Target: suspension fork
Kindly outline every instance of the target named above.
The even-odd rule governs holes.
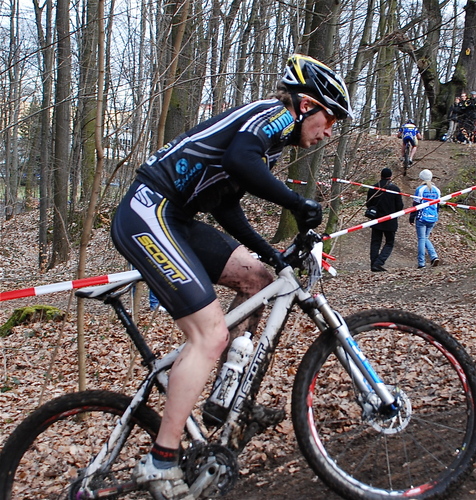
[[[390,392],[385,384],[380,378],[350,333],[346,324],[341,315],[331,309],[324,295],[320,294],[313,298],[314,305],[319,311],[327,324],[333,331],[340,344],[336,350],[336,354],[339,360],[352,378],[361,392],[365,396],[374,391],[380,399],[384,407],[396,409],[396,399]]]

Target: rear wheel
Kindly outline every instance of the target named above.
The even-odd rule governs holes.
[[[390,390],[398,399],[400,408],[397,414],[389,415],[379,411],[377,404],[371,413],[362,401],[358,402],[359,394],[352,380],[335,355],[336,341],[332,333],[322,334],[305,354],[296,376],[293,392],[292,409],[293,424],[299,445],[310,466],[325,483],[345,498],[354,499],[414,499],[445,498],[472,470],[473,456],[476,450],[475,407],[476,381],[473,361],[460,344],[438,325],[417,315],[397,310],[372,310],[349,316],[346,320],[349,329],[373,367]]]
[[[97,453],[132,399],[123,395],[106,391],[86,391],[66,395],[50,401],[34,412],[16,428],[7,441],[0,455],[0,494],[2,499],[65,499],[76,498],[74,491],[79,488],[80,473]],[[104,488],[116,484],[130,481],[132,469],[140,458],[147,453],[158,431],[160,424],[160,417],[149,407],[140,407],[133,418],[134,426],[115,463],[107,473],[95,481],[94,488]],[[146,492],[144,496],[132,498],[150,498]]]
[[[405,176],[408,168],[410,167],[411,163],[411,150],[412,146],[410,142],[406,142],[405,148],[404,151],[404,156],[403,163],[404,171],[403,175]]]

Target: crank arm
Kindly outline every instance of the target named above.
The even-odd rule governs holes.
[[[209,463],[204,465],[200,468],[201,472],[190,487],[189,489],[190,493],[195,497],[193,498],[199,498],[202,493],[203,492],[219,478],[222,473],[226,471],[226,466],[218,464],[214,458]]]

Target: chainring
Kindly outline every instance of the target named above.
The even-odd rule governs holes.
[[[205,445],[199,444],[192,447],[186,450],[183,463],[187,484],[191,486],[205,468],[210,466],[213,461],[221,470],[211,485],[206,488],[203,493],[209,498],[216,498],[224,495],[232,489],[237,480],[239,472],[239,468],[237,460],[234,454],[228,449],[222,445],[214,444]]]

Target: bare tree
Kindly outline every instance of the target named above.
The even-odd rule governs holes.
[[[7,64],[8,85],[6,98],[7,104],[5,111],[5,121],[7,126],[4,133],[5,139],[5,216],[7,220],[13,217],[16,207],[19,179],[18,175],[19,165],[18,137],[20,108],[21,77],[20,68],[20,47],[18,17],[18,0],[11,0],[10,5],[10,19],[9,42],[6,65]]]
[[[97,55],[98,33],[98,0],[88,0],[84,3],[85,15],[84,13],[85,23],[81,28],[80,41],[79,81],[78,108],[77,117],[81,140],[80,144],[81,150],[81,201],[89,201],[95,174],[96,160],[95,137],[96,124],[97,94],[98,90],[97,81]]]
[[[47,228],[48,224],[47,215],[47,211],[49,204],[49,191],[51,139],[51,108],[53,85],[53,66],[54,58],[53,47],[52,0],[47,0],[41,8],[37,0],[33,0],[38,39],[41,52],[41,60],[42,64],[41,69],[42,93],[41,106],[39,159],[40,167],[39,234],[39,266],[41,270],[46,270],[48,252],[47,249]],[[43,11],[45,14],[45,27],[43,27]]]
[[[70,121],[71,117],[70,108],[71,84],[71,53],[69,27],[69,0],[58,0],[56,16],[57,48],[57,53],[55,105],[55,141],[53,165],[53,203],[54,207],[53,224],[53,242],[52,253],[49,268],[54,267],[56,264],[67,261],[69,254],[67,209],[68,197],[68,185],[70,138]]]

